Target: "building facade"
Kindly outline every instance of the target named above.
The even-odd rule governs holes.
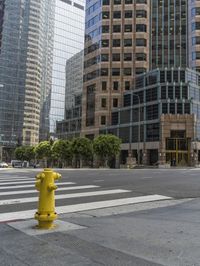
[[[76,54],[66,61],[66,76],[65,99],[65,109],[64,120],[57,122],[57,126],[56,130],[58,138],[69,138],[76,137],[80,135],[81,125],[81,121],[82,105],[81,107],[82,99],[83,77],[83,66],[84,50]]]
[[[151,30],[150,41],[150,68],[152,69],[159,68],[184,67],[188,66],[188,40],[187,36],[188,32],[188,18],[191,10],[189,10],[188,5],[190,1],[186,0],[182,0],[172,1],[151,0],[150,11],[150,26]],[[199,2],[197,1],[191,1],[194,2]]]
[[[54,11],[54,4],[53,0],[38,1],[34,0],[23,1],[7,0],[2,0],[0,3],[0,41],[0,132],[0,146],[15,146],[18,144],[31,145],[38,144],[39,138],[40,122],[42,118],[41,110],[48,112],[48,108],[45,106],[50,96],[51,87],[50,80],[51,76],[52,54],[53,35]],[[45,126],[41,126],[45,131]]]
[[[138,163],[150,164],[193,165],[199,161],[199,129],[200,125],[199,108],[199,90],[200,42],[200,2],[195,0],[188,0],[164,1],[160,0],[140,1],[105,1],[95,1],[88,1],[86,9],[87,14],[86,22],[85,60],[83,95],[82,134],[91,137],[101,133],[113,133],[122,139],[121,163],[125,163],[128,155],[137,157]],[[126,43],[127,39],[134,44],[127,49]],[[126,87],[128,80],[130,85]],[[130,14],[132,10],[132,20]]]
[[[114,1],[104,0],[102,1],[98,0],[92,1],[86,0],[86,18],[85,41],[84,72],[83,101],[82,99],[82,135],[93,137],[99,133],[100,128],[110,124],[111,120],[111,112],[113,108],[122,106],[122,100],[124,92],[133,88],[135,75],[145,72],[149,69],[149,16],[149,0],[141,1],[136,1],[128,0],[122,1],[118,0]]]
[[[68,84],[66,71],[66,64],[69,59],[80,52],[84,49],[84,38],[85,16],[85,0],[75,0],[71,1],[61,0],[55,0],[55,24],[54,33],[53,56],[53,68],[51,84],[52,86],[51,100],[50,121],[50,131],[53,136],[55,131],[56,125],[56,121],[64,119],[65,115],[65,90],[69,91],[70,89]],[[80,78],[78,79],[82,78],[82,73]],[[82,61],[81,58],[80,65]],[[69,93],[66,94],[69,96]]]
[[[166,68],[153,70],[136,78],[136,84],[135,89],[124,94],[123,108],[113,110],[112,115],[112,126],[104,128],[100,133],[110,133],[118,136],[122,141],[121,163],[125,163],[129,152],[132,150],[134,155],[138,160],[139,153],[139,162],[143,164],[148,164],[152,165],[158,163],[162,164],[171,163],[174,159],[177,165],[193,165],[195,160],[200,159],[198,154],[200,135],[200,74],[190,69],[181,68],[175,69],[174,68],[168,69]]]

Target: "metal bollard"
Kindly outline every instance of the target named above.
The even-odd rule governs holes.
[[[61,175],[57,173],[52,171],[52,169],[46,168],[45,167],[44,171],[36,176],[36,181],[35,186],[38,191],[39,191],[39,197],[38,210],[35,214],[35,219],[38,220],[38,224],[37,228],[42,229],[51,229],[55,227],[54,223],[53,223],[56,218],[57,218],[57,214],[55,211],[55,193],[54,191],[58,188],[55,184],[55,180],[60,179]]]

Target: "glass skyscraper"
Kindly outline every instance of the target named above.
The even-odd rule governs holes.
[[[54,10],[54,0],[1,0],[0,3],[0,145],[5,146],[15,146],[16,144],[33,145],[38,143],[39,139],[39,129],[42,128],[41,132],[48,132],[48,122],[43,124],[39,123],[48,115],[43,113],[49,113],[49,103],[51,88],[51,84],[50,80],[51,76],[53,42]]]
[[[70,86],[66,82],[66,64],[67,60],[84,49],[84,40],[85,6],[85,0],[76,0],[72,1],[64,0],[55,0],[55,20],[53,52],[53,60],[52,83],[51,105],[50,118],[51,128],[51,132],[54,132],[56,125],[56,120],[64,120],[65,100],[65,88]]]
[[[188,0],[165,1],[161,0],[151,0],[151,16],[150,27],[152,31],[150,40],[150,68],[154,69],[158,67],[186,67],[188,62],[187,51],[188,41],[187,36],[188,10]]]
[[[50,127],[54,128],[56,120],[64,118],[64,109],[66,78],[65,67],[66,69],[66,61],[75,54],[83,50],[84,44],[84,0],[76,0],[72,1],[64,0],[0,0],[0,147],[14,147],[19,144],[28,145],[35,145],[40,140],[48,139]]]

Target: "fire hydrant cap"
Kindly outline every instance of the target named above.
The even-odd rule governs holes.
[[[53,170],[50,168],[44,168],[44,171],[47,172],[51,172]]]

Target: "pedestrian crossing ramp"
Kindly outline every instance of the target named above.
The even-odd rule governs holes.
[[[55,195],[56,203],[56,212],[59,214],[63,214],[87,211],[112,207],[123,206],[132,204],[149,202],[170,199],[172,198],[160,195],[134,196],[133,195],[132,191],[127,189],[113,188],[107,189],[95,184],[78,184],[74,182],[69,182],[65,181],[58,182],[58,188]],[[6,178],[2,177],[0,179],[0,222],[7,222],[19,220],[29,219],[34,217],[34,214],[37,208],[38,197],[38,193],[35,187],[35,178],[19,177],[15,176],[9,177],[7,176]]]

